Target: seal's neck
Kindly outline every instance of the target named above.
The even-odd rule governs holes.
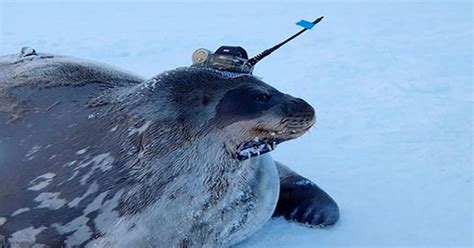
[[[226,149],[224,138],[218,133],[212,133],[212,132],[205,135],[198,135],[190,138],[190,140],[181,141],[173,145],[178,147],[178,149],[173,149],[169,154],[175,161],[179,161],[180,165],[176,165],[194,171],[197,173],[207,173],[211,170],[222,172],[232,172],[239,168],[240,163],[232,157]]]
[[[209,130],[202,128],[188,127],[189,124],[173,120],[158,120],[139,118],[139,120],[133,121],[129,125],[126,143],[135,150],[139,150],[134,155],[144,169],[139,170],[147,173],[147,171],[159,174],[166,170],[177,172],[192,172],[198,174],[203,173],[205,174],[212,170],[223,172],[237,170],[240,164],[226,148],[225,136],[220,133],[219,130]]]

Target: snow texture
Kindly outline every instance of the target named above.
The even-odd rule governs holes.
[[[280,90],[305,99],[316,108],[318,119],[316,126],[303,138],[280,145],[272,156],[318,184],[335,198],[341,209],[341,220],[331,229],[312,229],[282,220],[273,220],[239,247],[395,247],[406,246],[429,247],[473,247],[473,157],[472,2],[356,2],[323,3],[311,2],[236,3],[226,2],[189,3],[119,2],[0,2],[0,54],[18,53],[23,46],[31,46],[39,52],[62,54],[101,61],[149,77],[168,69],[190,64],[192,51],[201,47],[213,50],[222,45],[240,45],[253,55],[273,45],[299,30],[295,23],[301,19],[313,20],[323,14],[326,18],[311,30],[259,63],[253,72]]]

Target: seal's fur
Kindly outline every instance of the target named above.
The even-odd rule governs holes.
[[[124,246],[135,244],[159,246],[226,246],[242,240],[261,226],[272,214],[278,198],[279,180],[275,165],[268,155],[241,161],[236,155],[243,144],[261,136],[280,142],[300,136],[314,123],[314,110],[303,101],[281,93],[253,76],[246,75],[230,78],[197,68],[182,68],[163,73],[149,80],[92,63],[60,56],[29,53],[0,58],[0,93],[3,106],[0,110],[0,162],[2,166],[0,196],[0,211],[1,215],[0,234],[5,235],[11,243],[35,243],[53,246],[82,246],[92,242],[101,245]]]

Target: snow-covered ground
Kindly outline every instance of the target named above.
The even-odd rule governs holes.
[[[201,46],[214,50],[221,45],[242,45],[253,55],[300,30],[294,23],[302,18],[311,20],[322,15],[326,17],[317,27],[275,53],[257,66],[255,73],[280,90],[305,99],[315,106],[318,116],[317,126],[304,137],[280,146],[274,153],[275,157],[316,182],[337,200],[341,208],[341,220],[334,228],[324,230],[307,228],[281,220],[273,220],[240,247],[395,247],[406,246],[429,247],[473,247],[473,93],[472,2],[420,3],[370,3],[366,2],[338,3],[235,3],[157,3],[147,2],[135,3],[117,2],[35,3],[4,2],[0,4],[0,54],[17,53],[22,46],[33,46],[37,51],[63,54],[92,59],[112,64],[149,77],[167,69],[189,65],[192,52]]]

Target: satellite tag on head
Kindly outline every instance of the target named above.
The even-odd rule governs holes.
[[[297,23],[297,25],[302,26],[302,30],[280,43],[264,51],[249,59],[246,50],[239,46],[221,46],[213,53],[209,50],[202,48],[198,49],[192,54],[192,67],[207,68],[222,71],[247,74],[251,74],[255,65],[261,60],[282,46],[300,35],[307,30],[312,28],[323,19],[323,15],[312,22],[302,20]]]

